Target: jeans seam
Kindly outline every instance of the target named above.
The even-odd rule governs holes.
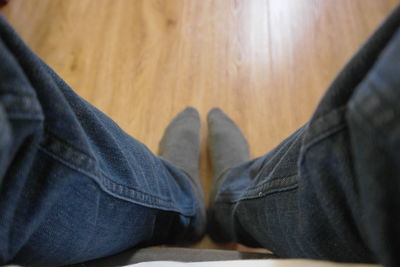
[[[7,113],[6,115],[8,120],[26,120],[39,121],[43,121],[44,119],[44,117],[40,114],[34,115],[36,114],[30,114],[12,113]]]
[[[67,142],[62,140],[53,134],[51,132],[47,131],[42,145],[40,146],[47,151],[55,155],[65,161],[81,169],[96,176],[104,176],[115,184],[118,185],[123,186],[136,191],[142,194],[145,194],[150,196],[167,202],[171,200],[165,199],[159,197],[142,191],[136,188],[131,187],[127,185],[120,184],[114,181],[100,168],[96,172],[90,171],[95,169],[96,159],[89,154],[82,151],[76,148]],[[73,154],[67,158],[59,155],[61,154],[63,155],[67,153],[62,153],[56,150],[62,149],[60,145],[64,146],[63,150],[68,150],[68,154]],[[48,147],[53,147],[51,151]],[[86,156],[87,160],[84,159]],[[54,144],[58,143],[58,145]]]
[[[278,178],[274,178],[262,184],[247,190],[242,194],[238,196],[234,193],[226,193],[218,195],[216,201],[225,201],[233,203],[243,200],[260,198],[271,194],[290,191],[298,188],[298,173],[292,175]],[[339,117],[339,123],[326,128],[322,132],[310,137],[307,143],[303,143],[300,151],[298,164],[300,169],[304,155],[308,150],[311,147],[316,143],[347,127],[344,121]],[[308,127],[312,127],[317,124],[326,119],[327,116],[341,116],[347,109],[346,105],[341,107],[337,108],[320,117],[308,125]],[[261,172],[264,173],[264,168],[262,168]]]
[[[252,188],[246,191],[245,195],[241,198],[242,200],[246,199],[250,199],[259,198],[268,195],[276,193],[284,192],[292,190],[297,188],[298,184],[297,173],[296,174],[284,177],[274,178],[270,180],[270,181],[259,186],[254,188]]]
[[[309,149],[311,147],[316,143],[317,143],[323,140],[347,127],[345,123],[342,123],[328,130],[322,134],[313,138],[309,141],[308,141],[306,145],[303,146],[303,149],[301,153],[300,152],[300,157],[304,157],[303,156]]]
[[[164,199],[159,197],[142,191],[136,188],[121,184],[114,181],[102,170],[100,169],[99,171],[100,175],[95,174],[97,173],[93,173],[96,177],[99,176],[103,176],[113,184],[115,185],[113,186],[119,186],[124,187],[130,190],[133,190],[140,193],[141,194],[156,198],[166,202],[170,202],[169,201],[168,199]]]
[[[235,198],[235,193],[228,193],[218,194],[215,202],[235,203],[243,200],[247,200],[261,198],[270,195],[278,193],[290,191],[294,190],[298,187],[297,174],[290,176],[275,178],[259,186],[250,189],[243,193],[244,194]]]
[[[61,163],[65,166],[74,170],[88,177],[94,181],[104,192],[109,194],[117,198],[140,205],[145,206],[152,208],[160,209],[168,211],[174,211],[182,214],[188,216],[192,216],[194,213],[194,208],[192,207],[188,208],[184,207],[181,209],[176,209],[170,201],[162,199],[156,196],[146,193],[140,191],[135,188],[132,188],[128,186],[119,184],[113,181],[107,176],[102,172],[95,172],[87,170],[81,166],[79,166],[73,162],[69,162],[68,160],[61,157],[56,153],[42,146],[39,146],[39,150],[55,160]],[[88,156],[89,160],[89,164],[94,166],[94,160]],[[81,156],[85,157],[86,155],[82,153]]]
[[[81,150],[50,132],[49,130],[45,130],[44,136],[40,146],[47,151],[55,155],[61,159],[79,168],[84,170],[89,173],[95,168],[96,159],[88,153]]]
[[[329,127],[325,129],[321,132],[316,134],[313,134],[313,136],[307,138],[307,135],[306,137],[301,149],[300,153],[300,157],[302,158],[304,154],[308,151],[309,147],[313,146],[316,143],[343,129],[347,127],[344,116],[343,118],[340,122]],[[343,116],[342,114],[347,110],[347,106],[342,106],[320,117],[311,123],[309,125],[310,128],[321,121],[328,116],[335,113],[339,113],[339,116]]]
[[[321,117],[316,121],[317,123],[325,117],[330,115],[330,114],[339,112],[339,115],[344,117],[338,121],[340,123],[335,124],[321,132],[317,134],[308,140],[306,144],[303,144],[299,157],[299,171],[301,176],[305,179],[310,179],[310,175],[309,170],[307,166],[307,159],[306,155],[314,146],[330,137],[331,136],[341,131],[347,127],[346,122],[345,111],[348,110],[347,106],[342,106],[336,109],[335,109]],[[313,252],[321,256],[317,249],[313,249]],[[314,121],[313,125],[316,123]]]
[[[278,179],[282,179],[290,177],[295,176],[297,175],[297,171],[296,173],[288,175],[287,175],[280,177],[275,177],[268,181],[266,181],[260,184],[255,187],[254,187],[249,190],[259,190],[258,188],[262,187],[267,186],[266,183],[267,185],[270,181]],[[267,165],[261,167],[258,175],[256,176],[267,176],[264,174],[268,171],[266,171]],[[305,128],[301,127],[301,131],[304,131],[304,129]],[[279,163],[283,160],[281,159],[277,162]],[[290,148],[294,145],[292,143],[289,148]],[[270,160],[271,160],[275,157],[273,155]],[[266,160],[263,160],[263,165],[265,161]],[[277,151],[277,152],[282,150],[281,149]],[[299,131],[298,129],[295,133]],[[283,154],[286,155],[286,152]],[[296,139],[298,138],[297,136]]]
[[[67,142],[59,139],[58,137],[47,131],[43,142],[41,146],[43,148],[47,151],[55,155],[59,158],[83,170],[88,173],[90,173],[97,177],[98,176],[104,176],[108,179],[112,181],[115,185],[123,186],[130,189],[138,192],[161,200],[167,202],[171,201],[168,199],[164,199],[159,197],[142,191],[136,188],[131,187],[127,185],[120,184],[114,181],[100,168],[98,168],[98,171],[93,172],[96,166],[96,159],[89,154],[82,151],[76,148]],[[59,149],[63,149],[65,151],[60,152]],[[65,157],[65,154],[69,154],[69,157]]]
[[[9,116],[12,114],[16,117],[19,116],[33,116],[33,117],[37,116],[41,118],[43,117],[41,107],[34,95],[30,94],[20,94],[13,92],[0,92],[0,96],[1,104],[3,105],[5,110]]]

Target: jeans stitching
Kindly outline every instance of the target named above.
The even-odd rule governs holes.
[[[250,188],[248,191],[253,190],[258,191],[263,187],[268,187],[268,185],[269,183],[274,181],[275,180],[288,178],[297,175],[297,171],[296,173],[289,175],[288,175],[281,177],[275,177],[260,184],[255,187]],[[265,175],[267,166],[265,165],[263,166],[262,166],[260,171],[257,173],[260,173],[256,176],[268,176],[266,175]],[[304,126],[299,129],[302,131],[304,131]],[[292,143],[289,148],[290,148],[294,145]],[[282,148],[276,151],[277,152],[282,150],[282,149]],[[299,130],[298,130],[294,133],[298,133]],[[273,156],[270,160],[271,160],[275,157]],[[280,159],[278,163],[282,161]],[[264,159],[263,163],[263,165],[265,161]],[[299,136],[296,137],[296,138],[297,139]],[[284,154],[286,155],[286,151]]]
[[[268,195],[275,193],[278,193],[284,191],[288,191],[292,189],[294,189],[298,187],[298,181],[297,177],[298,177],[297,173],[294,175],[284,177],[274,178],[267,183],[265,183],[262,185],[258,187],[249,189],[245,194],[245,196],[241,199],[250,199],[262,197]]]
[[[161,200],[167,202],[171,199],[164,199],[158,196],[153,195],[142,191],[136,188],[128,186],[129,185],[120,184],[114,181],[100,168],[96,171],[91,171],[95,169],[96,163],[96,159],[88,154],[82,151],[77,149],[68,143],[60,139],[49,132],[46,132],[44,140],[41,146],[43,148],[47,151],[55,155],[59,158],[83,170],[96,176],[104,176],[116,185],[125,187],[129,189],[134,190],[138,192]]]
[[[19,94],[8,92],[0,92],[0,100],[8,114],[17,114],[35,116],[43,116],[42,113],[41,107],[34,95],[26,94]]]
[[[53,134],[50,131],[46,130],[42,141],[40,146],[47,151],[57,156],[65,161],[70,163],[87,172],[91,172],[95,168],[95,164],[96,160],[88,153],[76,148],[72,145]]]
[[[294,190],[298,188],[297,174],[291,176],[276,178],[261,185],[250,189],[245,192],[241,195],[233,193],[228,193],[218,194],[215,201],[216,203],[218,202],[235,203],[243,200],[247,200],[261,198],[270,195],[278,193],[290,191]]]
[[[40,114],[37,115],[33,114],[29,114],[11,113],[7,113],[7,115],[6,115],[8,120],[28,120],[39,121],[43,121],[44,119],[44,117]]]
[[[221,201],[225,201],[233,203],[243,200],[260,198],[271,194],[290,191],[298,188],[298,173],[292,175],[278,178],[275,177],[267,181],[262,184],[247,190],[242,194],[228,193],[218,194],[216,202]],[[320,132],[317,131],[308,136],[308,141],[306,136],[299,153],[299,168],[301,167],[301,163],[305,154],[311,146],[318,142],[323,140],[346,127],[343,116],[348,107],[342,106],[310,122],[309,127],[314,127],[324,121],[327,126]],[[336,116],[331,118],[337,118],[339,123],[335,123],[332,125],[326,124],[326,118],[330,116]]]
[[[113,181],[101,172],[95,172],[88,170],[83,165],[84,161],[94,168],[95,164],[93,159],[82,153],[80,162],[76,161],[72,163],[54,151],[52,151],[42,146],[38,147],[42,152],[68,167],[94,180],[104,192],[108,193],[117,198],[125,200],[140,205],[152,208],[157,208],[169,211],[175,211],[190,216],[194,214],[193,207],[184,207],[180,210],[176,209],[169,200],[165,200],[153,195],[139,191],[135,188],[131,188],[128,186],[119,184]],[[73,151],[77,154],[82,152]],[[71,151],[74,148],[68,147]],[[86,160],[81,160],[87,156]]]
[[[321,117],[320,117],[311,123],[310,123],[309,127],[310,129],[314,128],[316,124],[320,124],[322,122],[320,121],[325,121],[325,125],[327,124],[326,121],[326,117],[331,116],[337,115],[339,118],[339,123],[337,123],[325,128],[324,130],[319,132],[313,133],[309,136],[306,136],[300,152],[300,157],[302,158],[305,153],[307,152],[308,148],[314,145],[315,143],[320,141],[341,130],[347,127],[346,124],[344,115],[347,109],[347,106],[343,106],[336,109],[335,109]],[[301,160],[298,161],[301,162]]]
[[[93,174],[100,177],[103,176],[107,179],[105,181],[109,184],[113,184],[114,188],[115,186],[119,186],[127,188],[129,190],[133,190],[141,194],[156,198],[163,201],[167,202],[171,202],[170,201],[169,199],[164,199],[159,197],[142,191],[136,188],[128,186],[128,185],[121,184],[116,182],[111,178],[104,172],[100,169],[99,171],[100,175],[99,175],[95,173]]]

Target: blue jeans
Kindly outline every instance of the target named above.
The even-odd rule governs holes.
[[[209,232],[215,240],[224,241],[235,240],[250,246],[268,248],[281,257],[301,257],[353,262],[381,262],[388,266],[400,266],[400,134],[400,8],[399,6],[339,74],[326,92],[310,121],[266,155],[230,169],[221,175],[214,192],[213,208],[209,212]]]
[[[200,237],[204,226],[203,203],[195,197],[201,189],[192,184],[185,174],[167,162],[155,156],[142,144],[126,134],[107,117],[73,92],[64,82],[24,45],[1,17],[0,20],[0,153],[0,263],[9,262],[42,265],[56,265],[80,262],[113,254],[128,248],[155,244],[193,241]],[[214,201],[209,213],[210,234],[217,240],[235,240],[251,246],[261,246],[272,250],[281,257],[302,257],[343,261],[382,262],[390,266],[400,266],[400,257],[395,254],[400,246],[400,219],[400,157],[397,153],[400,149],[400,90],[400,9],[398,8],[342,71],[327,91],[311,120],[267,155],[227,170],[221,177],[214,191]]]
[[[152,154],[145,146],[122,131],[113,121],[73,92],[55,73],[30,51],[6,22],[0,17],[0,217],[0,264],[12,261],[20,264],[55,265],[74,263],[117,253],[128,248],[164,243],[189,242],[200,238],[205,225],[204,204],[194,196],[202,189],[191,183],[184,173],[164,160]]]

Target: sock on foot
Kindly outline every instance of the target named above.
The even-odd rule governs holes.
[[[176,115],[168,125],[160,142],[159,147],[159,156],[171,163],[188,175],[194,187],[195,198],[198,203],[198,210],[192,225],[185,231],[188,233],[181,232],[182,235],[189,235],[184,237],[179,242],[186,242],[190,243],[199,241],[205,233],[206,219],[204,203],[204,196],[199,177],[200,134],[200,121],[199,114],[195,108],[188,107]]]
[[[195,108],[188,107],[176,115],[167,127],[160,142],[159,149],[159,156],[160,156],[188,174],[192,180],[198,183],[199,177],[199,164],[200,142],[200,121],[199,114]]]
[[[218,178],[225,170],[239,164],[249,160],[249,147],[247,141],[238,127],[220,108],[213,108],[208,114],[208,145],[213,169],[214,179]]]

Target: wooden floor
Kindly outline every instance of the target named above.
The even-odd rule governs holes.
[[[236,121],[250,142],[252,156],[260,156],[276,145],[285,137],[308,120],[325,89],[343,65],[399,1],[395,0],[236,0],[153,0],[11,0],[9,4],[1,11],[29,45],[81,95],[120,124],[122,128],[156,152],[159,140],[170,119],[178,112],[187,106],[195,106],[203,117],[201,166],[202,182],[208,196],[211,178],[208,159],[205,147],[207,129],[205,120],[208,110],[215,106],[221,107]],[[215,247],[209,240],[205,240],[198,247]]]

